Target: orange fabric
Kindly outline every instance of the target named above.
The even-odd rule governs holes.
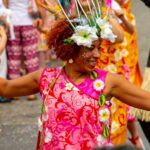
[[[128,37],[128,44],[129,54],[125,62],[129,67],[131,71],[131,76],[130,81],[136,85],[139,86],[141,86],[142,80],[142,76],[140,70],[138,59],[138,54],[139,56],[138,49],[137,36],[136,27],[136,23],[134,15],[131,12],[131,2],[132,1],[128,0],[126,4],[122,6],[126,11],[126,15],[128,19],[134,26],[134,30],[135,30],[133,34],[130,35],[130,37]]]
[[[124,65],[123,61],[125,57],[120,58],[122,57],[120,52],[124,53],[122,52],[127,49],[125,49],[126,44],[125,43],[121,44],[112,44],[106,41],[102,41],[102,43],[100,53],[100,57],[98,61],[97,67],[101,69],[104,69],[109,71],[115,73],[125,76]],[[126,138],[127,120],[127,111],[126,104],[125,104],[118,100],[114,98],[113,97],[112,104],[112,128],[111,139],[113,143],[113,144],[118,145],[123,144],[126,142]]]
[[[140,86],[142,82],[142,78],[139,67],[138,58],[138,50],[136,32],[136,27],[135,31],[132,35],[128,33],[123,29],[124,37],[124,42],[119,44],[113,44],[106,41],[102,41],[100,57],[97,64],[97,68],[104,69],[111,72],[119,74],[124,76],[133,83],[139,86]],[[118,145],[126,143],[127,122],[127,108],[125,104],[114,98],[113,97],[112,104],[112,129],[111,138],[112,142],[116,145]],[[131,13],[131,4],[130,0],[128,0],[128,2],[122,7],[126,9],[126,15],[127,17],[133,24],[135,26],[135,19],[133,15]]]

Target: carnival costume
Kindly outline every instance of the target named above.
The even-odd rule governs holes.
[[[97,146],[112,145],[110,140],[111,120],[111,114],[110,109],[111,103],[107,100],[103,94],[103,91],[105,87],[105,80],[107,76],[107,72],[97,69],[93,70],[87,78],[82,82],[78,85],[71,80],[67,75],[65,71],[64,67],[58,68],[45,69],[41,77],[40,85],[40,89],[43,100],[43,104],[41,117],[39,123],[40,128],[39,133],[37,146],[37,150],[47,150],[51,149],[53,150],[66,149],[64,150],[77,149],[90,150]],[[101,11],[101,6],[99,0],[92,0],[92,8],[88,2],[90,14],[86,12],[82,6],[79,0],[75,0],[75,6],[77,14],[73,15],[78,17],[70,18],[69,13],[63,8],[59,0],[57,5],[53,7],[57,9],[56,14],[60,11],[63,13],[67,20],[70,24],[70,26],[74,32],[70,37],[63,39],[64,44],[70,44],[75,43],[79,46],[83,46],[90,50],[93,42],[99,39],[99,37],[109,40],[114,43],[116,36],[112,32],[112,28],[108,21],[107,16],[102,18]],[[46,7],[42,3],[41,6]]]

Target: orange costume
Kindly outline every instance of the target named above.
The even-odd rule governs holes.
[[[131,12],[131,2],[130,0],[126,0],[126,1],[122,6],[126,11],[126,15],[128,19],[132,24],[133,26],[134,24],[134,33],[129,36],[131,37],[128,37],[128,44],[129,54],[129,58],[128,56],[125,62],[127,64],[131,71],[131,75],[130,80],[131,82],[138,86],[140,86],[142,82],[142,76],[139,68],[138,55],[138,46],[137,41],[136,24],[135,18],[134,16]]]
[[[124,48],[124,43],[122,44],[114,44],[104,41],[102,41],[101,50],[101,54],[97,64],[98,69],[99,68],[104,69],[112,73],[116,73],[125,76],[125,64],[123,63],[125,58],[128,53],[129,52],[125,49]],[[114,98],[111,100],[112,104],[111,110],[113,115],[112,114],[111,135],[111,139],[113,143],[113,144],[117,145],[121,144],[126,143],[127,123],[127,109],[126,104],[123,103],[115,98]]]
[[[102,41],[101,52],[101,54],[97,64],[97,68],[104,69],[110,72],[115,73],[122,75],[132,82],[133,83],[135,83],[139,85],[141,84],[142,79],[139,68],[138,61],[138,50],[136,37],[136,33],[135,31],[132,35],[127,32],[122,28],[122,30],[124,34],[124,42],[120,43],[113,44],[106,41]],[[135,119],[127,115],[127,107],[126,105],[115,98],[112,98],[112,121],[111,138],[112,142],[116,145],[118,145],[126,143],[127,123],[128,119],[134,120]],[[133,15],[131,14],[130,9],[130,1],[128,0],[123,6],[126,10],[126,15],[129,21],[131,21],[135,27],[135,19]]]

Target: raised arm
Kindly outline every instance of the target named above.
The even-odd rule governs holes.
[[[125,15],[124,10],[122,9],[120,10],[116,10],[114,11],[117,16],[122,22],[123,23],[121,23],[124,29],[131,34],[134,32],[134,26],[130,23]]]
[[[17,79],[13,80],[8,80],[1,78],[0,79],[0,96],[7,97],[13,97],[24,96],[34,94],[39,92],[39,88],[40,78],[42,71],[43,70],[39,70],[39,71],[34,72]]]
[[[43,0],[43,2],[39,1],[41,0],[36,0],[37,4],[42,7],[46,9],[50,12],[56,16],[56,18],[64,18],[64,16],[61,10],[61,9],[57,3],[52,3],[48,0]]]
[[[112,30],[115,35],[117,35],[116,41],[114,42],[119,43],[123,42],[124,37],[121,27],[116,18],[116,17],[113,16],[115,15],[110,15],[109,17],[109,21],[112,26]]]
[[[121,101],[125,103],[134,107],[140,108],[141,109],[150,110],[150,93],[143,90],[137,87],[129,82],[124,78],[118,75],[116,75],[108,73],[108,75],[106,81],[106,87],[107,87],[104,92],[105,95],[109,94],[117,98]]]

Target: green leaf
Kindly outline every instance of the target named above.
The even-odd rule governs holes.
[[[43,101],[41,110],[42,114],[45,110],[45,103]]]
[[[91,72],[90,75],[90,79],[94,80],[95,79],[98,77],[98,74],[95,70]]]
[[[55,77],[50,84],[49,87],[51,90],[54,85],[57,79]]]
[[[73,44],[74,42],[72,39],[68,38],[63,40],[64,44]]]
[[[109,135],[109,130],[107,125],[104,125],[103,130],[103,134],[104,138],[108,138],[110,134]]]
[[[104,105],[106,101],[106,98],[102,93],[99,97],[98,103],[100,107],[101,105],[101,107],[104,106]]]

